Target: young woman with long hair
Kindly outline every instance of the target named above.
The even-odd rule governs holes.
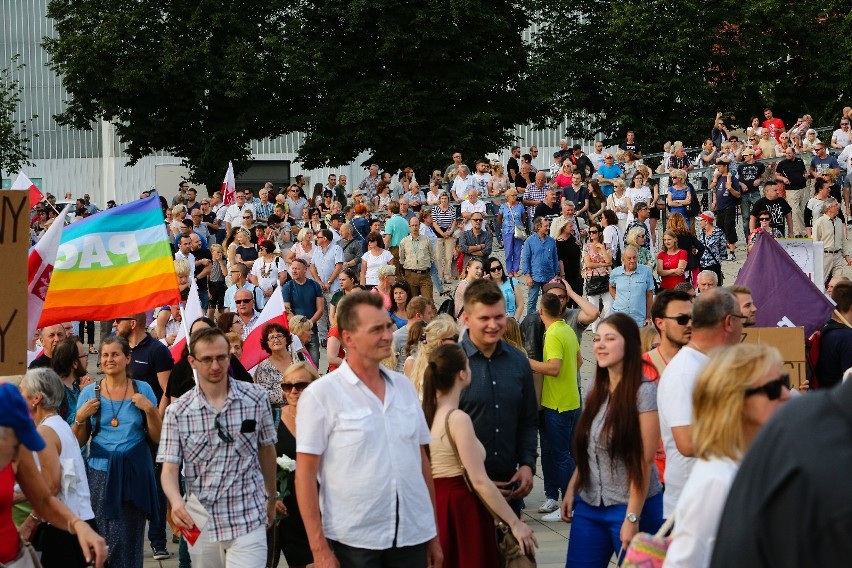
[[[669,230],[676,236],[678,248],[685,250],[687,253],[687,262],[686,269],[690,274],[691,280],[693,283],[697,282],[698,271],[700,273],[700,261],[705,249],[705,245],[696,238],[691,231],[684,216],[678,213],[672,213],[669,217],[667,229]]]
[[[612,267],[612,254],[609,248],[603,243],[603,228],[597,224],[592,224],[588,230],[589,242],[583,246],[583,276],[585,283],[585,293],[589,302],[599,309],[602,303],[601,318],[607,318],[614,300],[608,290],[593,294],[589,294],[589,285],[594,277],[600,278],[609,277]],[[597,327],[597,321],[591,325],[593,334]]]
[[[483,266],[482,261],[474,257],[470,257],[467,261],[459,283],[456,288],[454,295],[454,301],[456,310],[455,317],[459,318],[463,305],[463,300],[464,292],[470,283],[482,277],[483,273]]]
[[[563,520],[572,522],[566,565],[605,568],[614,554],[627,547],[638,531],[655,533],[662,524],[662,490],[654,460],[660,437],[655,384],[643,377],[639,330],[634,320],[625,314],[617,313],[600,322],[594,337],[594,352],[597,362],[594,378],[586,394],[582,412],[576,427],[574,441],[576,469],[570,481],[561,506]]]
[[[404,373],[411,381],[422,398],[422,386],[423,378],[430,354],[440,346],[449,343],[457,343],[459,339],[459,330],[458,323],[450,316],[445,313],[434,318],[424,329],[425,339],[421,343],[414,356],[407,359],[404,366]]]
[[[532,529],[516,516],[493,482],[487,476],[484,465],[485,449],[476,436],[470,416],[458,409],[461,392],[471,383],[471,372],[464,350],[457,344],[439,346],[430,356],[423,383],[423,410],[432,435],[430,446],[431,465],[434,482],[438,534],[444,556],[444,566],[450,568],[499,566],[500,562],[495,539],[494,521],[483,502],[509,526],[524,553],[531,554],[538,545]],[[465,472],[472,487],[469,488],[464,477]]]
[[[687,252],[679,248],[677,236],[672,231],[666,230],[663,236],[663,250],[658,253],[656,263],[656,272],[661,279],[660,283],[660,287],[664,289],[673,289],[677,284],[687,281],[686,271],[687,261]]]
[[[506,271],[498,258],[494,257],[490,257],[484,262],[487,267],[487,272],[498,284],[505,299],[507,316],[512,318],[519,319],[522,314],[523,306],[522,295],[521,290],[518,286],[518,280],[506,274]]]
[[[588,197],[589,201],[588,218],[590,224],[595,223],[599,223],[602,215],[606,207],[606,197],[603,192],[598,181],[591,178],[588,182]]]

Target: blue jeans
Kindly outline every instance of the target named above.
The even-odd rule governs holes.
[[[528,294],[526,310],[525,314],[537,313],[537,305],[538,299],[543,287],[546,282],[539,282],[533,281],[532,285],[529,289]]]
[[[437,263],[433,261],[430,268],[430,274],[435,292],[439,294],[443,293],[443,284],[440,278],[438,270]]]
[[[627,514],[627,504],[621,504],[606,506],[592,506],[583,501],[578,494],[574,501],[574,511],[566,560],[566,568],[607,568],[613,555],[621,550],[620,530]],[[663,495],[660,493],[647,499],[640,515],[639,531],[655,534],[663,522],[662,510]]]
[[[761,196],[759,189],[755,189],[742,194],[740,207],[741,212],[744,236],[748,238],[749,232],[749,219],[753,206]]]
[[[157,517],[149,519],[148,535],[148,539],[152,547],[166,547],[166,521],[165,517],[166,511],[166,498],[163,491],[161,478],[162,464],[155,462],[155,476],[159,506],[159,511]]]
[[[204,313],[206,313],[209,307],[209,294],[208,289],[204,288],[199,288],[198,293],[201,307]]]
[[[575,462],[571,450],[575,426],[580,415],[581,409],[569,410],[560,412],[549,408],[541,409],[540,432],[541,458],[545,498],[559,500],[560,491],[563,496],[575,468]]]
[[[512,228],[511,232],[503,232],[502,235],[504,245],[505,263],[506,264],[505,268],[506,274],[517,273],[519,268],[520,258],[523,245],[523,241],[519,240],[514,237],[514,231]]]

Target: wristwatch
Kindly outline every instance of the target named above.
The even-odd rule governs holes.
[[[640,517],[635,514],[636,513],[628,512],[626,516],[626,518],[629,522],[634,524],[638,522]]]

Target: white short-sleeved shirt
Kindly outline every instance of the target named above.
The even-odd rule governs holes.
[[[698,459],[694,466],[675,510],[676,521],[672,542],[668,550],[663,568],[707,568],[710,564],[716,536],[724,507],[732,484],[739,467],[739,463],[729,458],[715,458],[710,460]]]
[[[313,382],[302,394],[299,401],[297,452],[322,456],[318,476],[323,529],[325,537],[353,547],[380,550],[392,548],[396,532],[396,545],[400,547],[424,543],[437,535],[433,508],[422,472],[421,446],[430,444],[431,438],[414,386],[404,375],[382,368],[382,374],[387,384],[383,402],[358,379],[345,360],[338,369]]]
[[[472,203],[468,200],[464,200],[461,204],[461,214],[467,213],[471,214],[478,212],[485,216],[486,207],[485,202],[478,199],[476,203]],[[464,230],[472,230],[472,222],[468,221],[464,225]]]
[[[673,357],[660,379],[657,388],[658,413],[666,458],[664,504],[664,517],[668,518],[673,512],[696,459],[683,456],[677,449],[672,432],[673,427],[689,426],[692,422],[692,396],[695,384],[699,375],[709,362],[709,358],[702,353],[686,345]]]
[[[368,251],[362,257],[366,267],[365,278],[365,285],[378,285],[378,270],[381,266],[389,264],[393,260],[393,256],[388,250],[383,250],[381,254],[377,256]]]

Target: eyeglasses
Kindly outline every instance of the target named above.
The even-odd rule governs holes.
[[[249,220],[253,218],[250,216],[244,216],[241,218],[245,219],[249,219]]]
[[[196,358],[197,362],[204,366],[210,366],[214,361],[220,365],[224,365],[229,359],[230,355],[222,355],[214,357],[209,356],[200,358]]]
[[[497,272],[502,271],[502,267],[500,266],[493,266],[489,268],[490,272]]]
[[[85,353],[82,355],[78,356],[78,359],[84,360],[88,360],[89,356],[89,353]]]
[[[311,384],[308,382],[302,382],[290,383],[282,382],[281,385],[282,391],[289,392],[295,389],[298,391],[302,391],[307,388]]]
[[[771,402],[780,398],[785,386],[789,391],[790,387],[790,378],[789,374],[781,374],[778,378],[759,387],[752,388],[745,391],[745,398],[761,393],[764,393]]]
[[[284,335],[279,333],[280,334],[274,334],[270,335],[267,337],[267,341],[279,341],[284,340],[285,336]]]
[[[679,325],[683,326],[688,324],[692,320],[692,316],[688,314],[681,314],[676,316],[661,316],[665,319],[670,319],[675,321]]]
[[[481,222],[484,220],[481,218],[472,218],[471,221],[476,222]]]
[[[249,303],[253,302],[253,299],[249,298],[250,299],[235,299],[234,302],[237,305],[245,303]]]
[[[219,421],[220,417],[220,414],[217,414],[214,420],[214,425],[216,428],[218,437],[224,442],[229,444],[234,442],[233,438],[224,428]]]
[[[597,230],[589,230],[588,233],[591,234],[597,234],[600,232]]]
[[[748,316],[747,316],[740,314],[729,314],[733,317],[740,319],[744,322],[748,320]]]

